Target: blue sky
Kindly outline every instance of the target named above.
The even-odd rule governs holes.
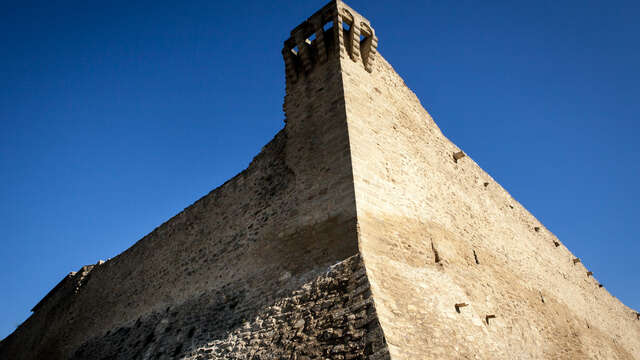
[[[290,30],[323,5],[325,1],[244,1],[235,6],[225,1],[29,2],[4,3],[0,12],[0,237],[0,339],[28,317],[30,309],[70,271],[116,255],[162,223],[245,167],[283,125],[284,67],[279,51]],[[379,49],[421,100],[446,135],[463,149],[564,242],[614,295],[633,308],[640,309],[640,271],[637,264],[640,199],[639,131],[640,63],[640,3],[636,1],[397,1],[352,0],[347,3],[371,20],[380,40]]]

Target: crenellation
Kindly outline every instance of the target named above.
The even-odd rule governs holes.
[[[327,48],[325,42],[325,31],[324,29],[325,23],[322,18],[317,16],[312,18],[308,21],[312,24],[314,29],[314,33],[316,37],[311,45],[314,45],[317,50],[317,57],[319,63],[323,63],[327,61]]]
[[[342,23],[347,25],[343,26],[344,34],[344,40],[346,49],[352,61],[357,62],[360,58],[359,50],[360,46],[360,28],[358,19],[346,8],[340,8]]]
[[[363,62],[365,69],[369,72],[373,72],[373,67],[372,65],[375,59],[376,53],[377,53],[378,39],[375,35],[373,28],[371,28],[369,24],[362,22],[361,25],[361,31],[364,37],[364,38],[361,42],[361,54]]]
[[[300,58],[302,62],[303,68],[306,73],[310,72],[312,68],[312,56],[311,52],[312,52],[311,42],[307,38],[304,32],[298,30],[294,35],[296,46],[299,49],[297,54]]]
[[[377,51],[378,39],[369,21],[356,12],[341,1],[332,1],[292,30],[290,38],[285,41],[282,52],[285,64],[285,70],[287,82],[296,83],[301,76],[305,76],[311,72],[317,64],[322,64],[330,57],[344,58],[348,56],[355,62],[361,63],[368,72],[373,71],[373,64]],[[331,22],[331,27],[325,30],[325,26]],[[314,34],[316,39],[309,40]]]
[[[296,82],[298,78],[296,68],[296,58],[293,49],[285,46],[282,51],[283,58],[285,63],[285,69],[286,77],[288,82]]]

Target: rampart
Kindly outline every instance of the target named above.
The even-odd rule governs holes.
[[[392,359],[446,358],[519,359],[632,359],[640,357],[640,324],[633,310],[625,306],[600,285],[595,275],[583,264],[546,228],[459,148],[445,137],[415,96],[387,62],[379,56],[372,72],[363,71],[359,63],[348,61],[342,63],[351,146],[359,231],[359,248],[368,272],[377,311]]]
[[[474,162],[445,137],[414,94],[377,51],[378,39],[370,21],[340,1],[332,1],[293,30],[282,49],[286,76],[285,126],[255,158],[248,168],[165,223],[114,259],[69,275],[35,307],[33,315],[0,345],[0,359],[218,359],[318,359],[470,359],[640,359],[640,316],[611,296],[595,277],[568,249]]]
[[[0,345],[0,358],[25,359],[106,358],[172,358],[198,353],[197,349],[211,343],[230,341],[224,339],[247,326],[258,326],[253,320],[278,307],[283,320],[262,319],[280,332],[305,317],[311,322],[310,309],[303,312],[297,296],[322,281],[328,267],[358,254],[353,180],[338,52],[335,44],[342,44],[342,32],[337,32],[326,23],[337,22],[338,8],[334,1],[292,32],[293,38],[300,39],[300,34],[312,28],[318,37],[313,43],[299,43],[300,55],[284,53],[288,74],[295,73],[295,79],[288,76],[285,103],[286,125],[244,171],[160,226],[123,253],[92,270],[79,289],[75,289],[75,275],[71,275],[36,307],[32,316]],[[375,339],[377,318],[366,315],[371,303],[364,303],[355,311],[349,311],[349,303],[368,296],[368,285],[349,297],[350,282],[364,286],[367,282],[362,269],[360,277],[337,281],[344,293],[334,291],[335,309],[326,298],[325,311],[341,309],[345,318],[354,315],[359,319],[374,319],[340,330],[340,322],[321,321],[332,326],[324,330],[342,332],[346,348],[334,350],[310,340],[281,338],[290,351],[304,345],[310,353],[327,351],[344,352],[355,346],[374,354],[383,342],[380,332]],[[304,59],[313,61],[313,71],[305,71],[298,66]],[[285,313],[281,304],[292,302],[297,306]],[[285,42],[285,51],[291,45],[292,39]],[[333,347],[342,342],[329,339]],[[324,328],[317,326],[311,330],[322,332]],[[309,308],[318,304],[306,302]]]

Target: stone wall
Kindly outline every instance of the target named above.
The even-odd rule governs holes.
[[[34,308],[34,314],[0,345],[0,359],[193,359],[431,359],[583,359],[640,359],[640,316],[611,296],[595,277],[568,249],[474,162],[444,136],[413,93],[377,51],[377,38],[369,21],[340,1],[333,1],[293,30],[283,49],[287,91],[284,105],[286,125],[252,162],[249,168],[172,218],[116,258],[69,276]]]
[[[593,274],[547,229],[514,199],[469,157],[453,156],[461,150],[445,137],[416,97],[382,56],[378,56],[371,72],[365,71],[361,62],[347,59],[342,62],[348,126],[350,135],[359,229],[359,247],[369,275],[380,320],[393,359],[435,358],[440,359],[478,358],[489,359],[640,359],[640,324],[634,311],[621,303],[597,282],[597,274]]]
[[[216,359],[388,359],[383,335],[378,323],[366,275],[359,256],[355,255],[322,271],[312,271],[297,278],[290,277],[283,281],[278,300],[256,311],[246,308],[240,308],[244,294],[229,296],[220,292],[205,293],[182,304],[143,316],[134,323],[112,330],[106,335],[83,344],[75,354],[73,359]]]
[[[357,254],[356,213],[339,57],[331,56],[315,64],[313,72],[300,74],[294,83],[288,79],[285,103],[286,125],[252,162],[247,169],[157,228],[123,253],[93,269],[78,292],[54,291],[18,329],[0,344],[0,359],[65,359],[86,341],[100,342],[100,338],[131,327],[141,318],[159,316],[168,308],[175,309],[205,296],[214,298],[214,308],[230,299],[239,301],[234,308],[238,315],[227,319],[225,314],[208,314],[225,317],[218,331],[231,331],[239,316],[256,315],[258,311],[277,302],[285,294],[277,292],[289,278],[297,279],[307,273],[318,270]],[[180,328],[185,332],[199,320],[189,311],[189,319],[179,319]],[[332,49],[332,41],[327,41],[327,49]]]

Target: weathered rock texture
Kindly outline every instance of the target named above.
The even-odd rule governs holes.
[[[640,322],[633,311],[611,296],[560,241],[467,156],[455,160],[454,155],[461,150],[443,136],[436,124],[388,63],[379,56],[371,73],[364,71],[357,63],[346,61],[342,63],[359,229],[359,246],[371,283],[376,308],[392,359],[454,359],[467,358],[500,359],[640,359]],[[468,304],[457,308],[455,304]]]
[[[276,301],[259,309],[240,309],[239,304],[243,294],[230,298],[219,292],[203,294],[182,304],[143,316],[134,323],[114,329],[104,336],[91,339],[83,344],[74,354],[73,359],[133,359],[148,358],[171,359],[178,357],[186,359],[256,359],[325,358],[386,359],[388,354],[374,308],[368,281],[359,256],[355,255],[329,268],[326,272],[311,271],[296,278],[287,277]]]
[[[640,359],[640,321],[637,314],[610,295],[554,236],[456,146],[446,139],[413,93],[376,50],[378,40],[369,22],[342,2],[334,0],[295,29],[283,48],[287,90],[284,106],[286,125],[244,171],[183,211],[115,258],[69,275],[36,306],[32,316],[0,344],[0,359],[458,359]]]

